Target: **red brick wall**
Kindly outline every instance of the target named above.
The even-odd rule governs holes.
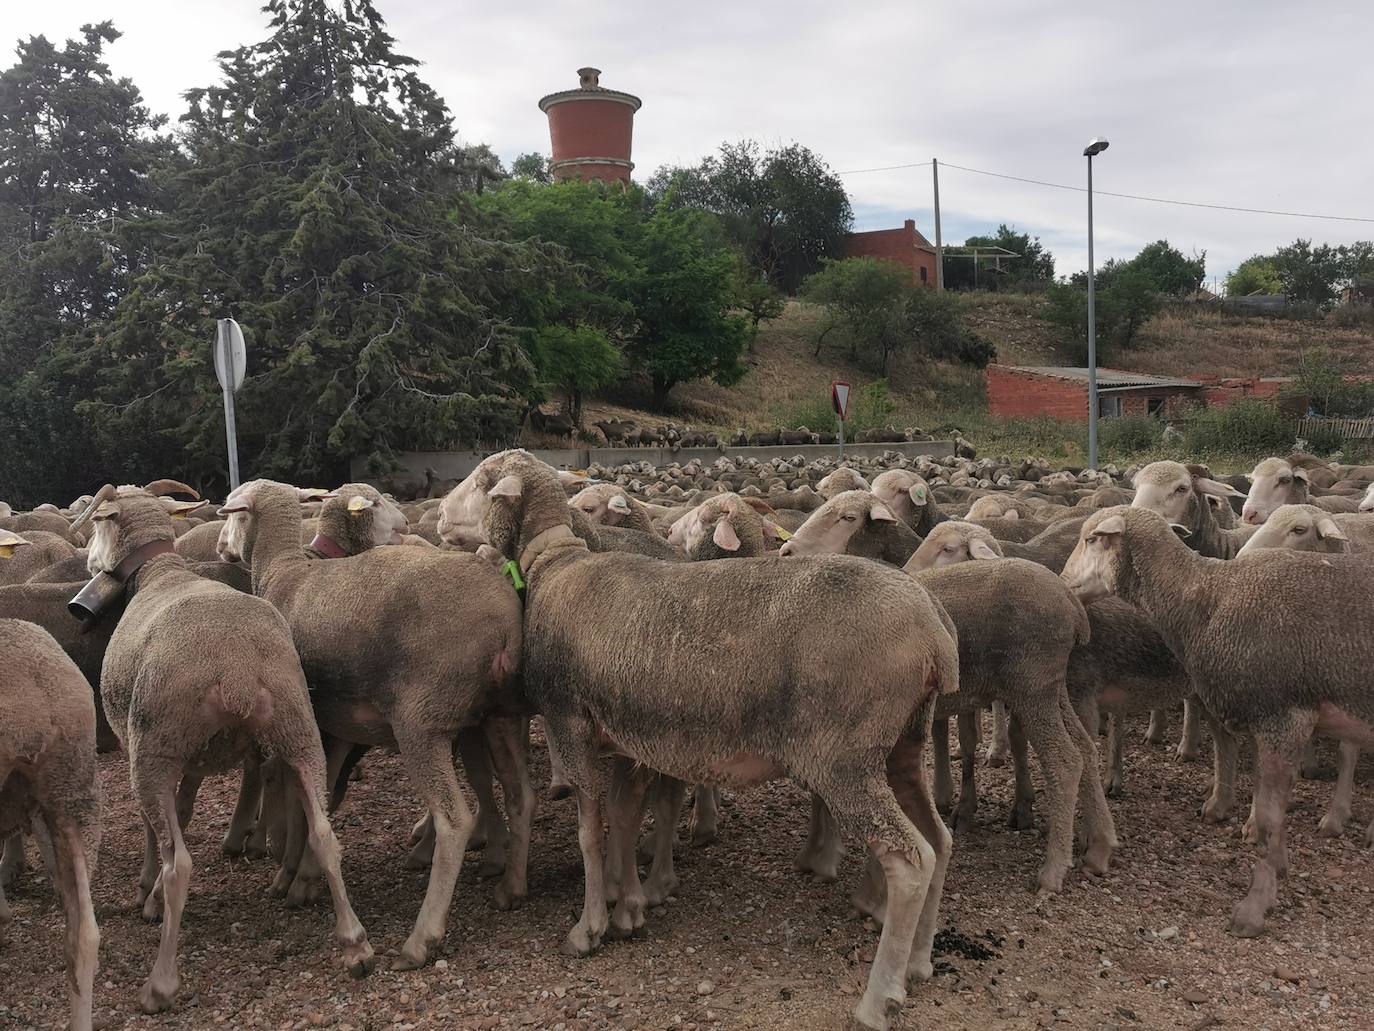
[[[986,369],[989,411],[992,416],[1000,418],[1027,418],[1044,416],[1073,421],[1086,422],[1088,417],[1087,385],[1015,371],[1005,366],[991,365]]]
[[[913,283],[923,284],[931,288],[935,287],[935,255],[930,251],[918,249],[914,220],[907,220],[902,228],[850,234],[845,241],[845,257],[870,257],[898,262],[911,269]],[[925,276],[922,280],[922,268]]]

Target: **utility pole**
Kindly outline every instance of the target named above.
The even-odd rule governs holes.
[[[944,291],[943,260],[942,233],[940,211],[938,159],[932,158],[934,197],[934,210],[936,257],[936,273],[935,278],[937,291]]]

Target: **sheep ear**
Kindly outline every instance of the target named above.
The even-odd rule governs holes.
[[[1188,528],[1180,524],[1170,522],[1169,527],[1180,540],[1188,540],[1192,535],[1192,531]]]
[[[0,530],[0,549],[11,549],[20,546],[32,544],[20,535],[8,530]],[[2,557],[11,557],[8,553]]]
[[[760,514],[766,516],[776,515],[776,512],[767,502],[760,498],[748,497],[741,497],[745,504]]]
[[[987,542],[980,538],[974,538],[969,541],[968,550],[971,558],[977,560],[997,560],[1001,558]]]
[[[1008,520],[1015,521],[1020,520],[1020,514],[1018,510],[1014,508],[1011,508],[1004,511],[1001,518]]]
[[[323,500],[335,496],[331,491],[321,488],[296,488],[298,500],[302,502],[307,502],[317,500]]]
[[[375,506],[375,502],[371,499],[360,495],[350,498],[347,505],[347,509],[350,514],[356,515]]]
[[[208,507],[209,501],[201,501],[173,503],[168,506],[169,512],[173,518],[179,518],[184,519],[190,514],[203,508]]]
[[[1206,495],[1210,495],[1221,498],[1240,497],[1246,497],[1243,493],[1228,484],[1217,481],[1206,476],[1201,476],[1194,474],[1193,483],[1194,490]]]
[[[105,521],[117,517],[120,511],[119,506],[109,501],[105,501],[101,503],[92,516],[92,521]]]
[[[1322,539],[1343,541],[1347,543],[1349,539],[1330,516],[1319,518],[1316,524],[1316,531]]]
[[[608,501],[608,508],[611,510],[621,514],[629,514],[631,510],[628,500],[624,495],[615,495]]]
[[[232,498],[219,508],[217,514],[222,517],[226,517],[233,514],[248,512],[252,510],[252,503],[250,497],[241,495],[242,496]]]
[[[869,514],[870,519],[875,522],[882,522],[895,523],[898,521],[896,516],[891,509],[881,502],[877,502],[871,508]]]
[[[1302,481],[1304,485],[1310,486],[1310,476],[1308,472],[1305,468],[1293,468],[1293,474],[1294,478]]]
[[[488,492],[488,496],[492,498],[520,498],[523,493],[523,486],[519,477],[514,475],[507,475],[497,482]]]
[[[732,552],[739,550],[741,543],[731,522],[723,518],[717,522],[712,538],[714,543],[723,550]]]
[[[1113,536],[1123,534],[1125,530],[1125,519],[1119,515],[1113,515],[1104,519],[1094,527],[1093,534]]]
[[[912,501],[919,506],[924,506],[927,502],[927,489],[925,484],[917,483],[909,487],[907,492]]]

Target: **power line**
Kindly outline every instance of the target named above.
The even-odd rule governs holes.
[[[862,173],[926,167],[930,165],[931,161],[924,161],[915,163],[849,170],[835,173],[842,176]]]
[[[1101,196],[1107,196],[1156,203],[1226,211],[1336,221],[1367,223],[1374,224],[1374,218],[1319,214],[1206,203],[1154,197],[1107,191],[1095,189],[1094,194]],[[1016,176],[942,162],[942,167],[956,169],[978,174],[1041,186],[1078,192],[1087,192],[1085,187],[1057,183]]]

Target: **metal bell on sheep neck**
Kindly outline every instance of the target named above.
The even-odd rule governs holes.
[[[82,633],[88,632],[102,616],[116,606],[125,593],[129,581],[147,561],[159,555],[174,552],[174,543],[170,540],[155,540],[140,547],[120,562],[113,572],[102,572],[95,575],[68,603],[68,611],[83,624]]]

